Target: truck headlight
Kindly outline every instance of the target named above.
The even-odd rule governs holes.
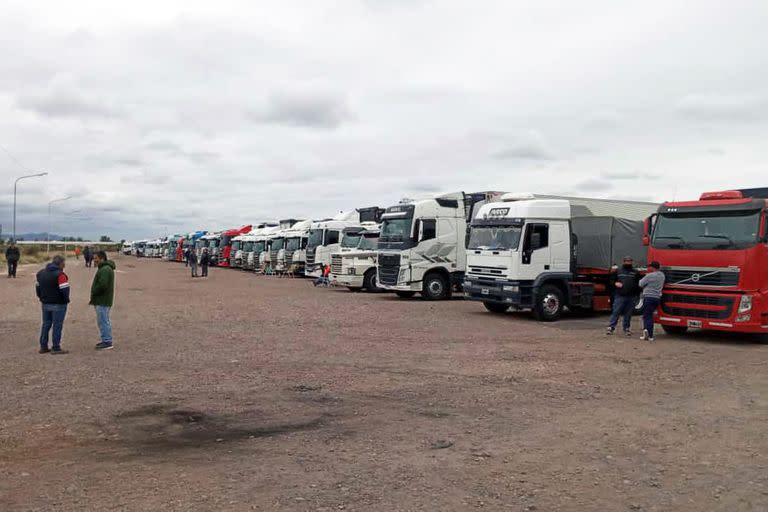
[[[752,307],[752,301],[753,297],[750,295],[742,295],[740,301],[738,311],[739,314],[745,313],[751,311]]]
[[[503,287],[503,291],[508,292],[516,293],[519,292],[519,285],[504,285]]]

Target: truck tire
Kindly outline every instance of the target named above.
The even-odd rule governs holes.
[[[534,301],[533,314],[537,321],[548,322],[556,321],[561,316],[564,305],[564,299],[562,291],[559,287],[552,285],[543,285]]]
[[[492,302],[486,302],[488,301],[482,303],[488,311],[494,313],[505,313],[509,308],[509,306],[502,303]]]
[[[396,291],[396,295],[400,298],[411,298],[415,296],[416,292],[412,291]]]
[[[678,326],[662,325],[662,329],[663,329],[665,333],[672,335],[684,335],[688,330],[688,326]]]
[[[430,273],[425,276],[421,293],[423,298],[427,300],[444,300],[450,298],[451,294],[451,289],[450,284],[444,276],[438,273]]]
[[[367,292],[372,293],[377,293],[382,291],[382,289],[378,287],[376,273],[376,269],[372,268],[367,271],[364,275],[364,280],[363,287]]]

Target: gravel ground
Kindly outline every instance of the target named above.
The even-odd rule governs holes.
[[[703,335],[678,338],[660,335],[656,344],[602,335],[603,317],[579,317],[544,326],[521,314],[491,315],[478,304],[457,300],[435,303],[312,287],[308,280],[262,277],[226,269],[212,269],[209,280],[192,280],[181,264],[119,257],[114,321],[116,349],[104,353],[92,350],[97,338],[94,312],[86,306],[92,270],[70,261],[73,300],[65,328],[66,356],[37,355],[38,307],[33,291],[34,267],[23,267],[17,280],[0,279],[0,404],[0,511],[311,510],[408,511],[412,510],[643,511],[768,510],[768,436],[764,433],[768,412],[768,346],[754,341]]]

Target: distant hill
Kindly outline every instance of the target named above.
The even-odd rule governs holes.
[[[17,234],[17,239],[27,241],[47,241],[47,235],[46,231],[41,233],[21,233]],[[65,236],[60,234],[50,233],[50,240],[63,240]],[[13,237],[11,233],[3,233],[2,239],[7,240]],[[73,237],[65,237],[67,238],[71,240]]]

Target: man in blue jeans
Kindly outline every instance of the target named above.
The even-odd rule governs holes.
[[[634,309],[638,301],[639,291],[639,274],[634,268],[633,258],[627,255],[623,260],[622,267],[616,270],[611,276],[611,282],[615,291],[614,291],[612,312],[606,333],[611,336],[615,331],[620,315],[622,318],[622,325],[625,336],[631,336],[631,320]]]
[[[648,273],[640,280],[639,285],[642,289],[643,305],[643,319],[644,329],[640,340],[646,340],[650,342],[655,341],[654,334],[654,314],[660,303],[665,282],[665,274],[660,271],[660,264],[655,261],[649,264]]]
[[[47,266],[36,274],[36,293],[42,305],[42,323],[39,354],[51,353],[56,355],[69,353],[62,349],[61,344],[63,325],[66,316],[68,303],[70,302],[70,287],[67,275],[64,272],[65,262],[63,257],[56,255]],[[49,346],[50,330],[53,330],[52,350]]]
[[[101,342],[96,345],[96,350],[107,350],[113,348],[112,328],[109,316],[112,305],[113,307],[114,289],[114,275],[115,263],[107,259],[106,251],[98,251],[95,255],[94,262],[97,266],[97,270],[92,284],[90,300],[89,304],[95,306],[98,327],[100,332]]]

